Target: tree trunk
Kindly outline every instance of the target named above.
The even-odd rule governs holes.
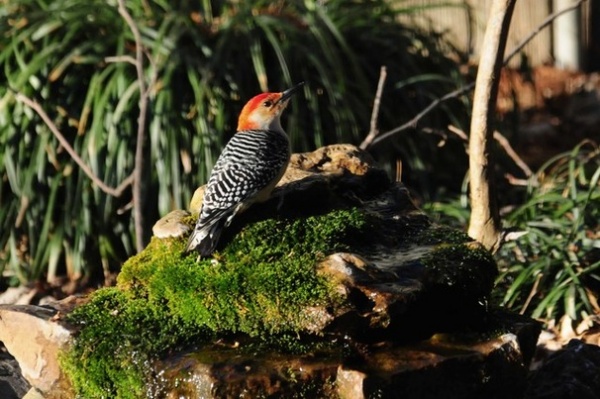
[[[474,95],[469,144],[469,160],[470,164],[469,175],[470,185],[471,215],[468,232],[470,236],[480,242],[487,248],[493,251],[497,249],[500,239],[501,228],[496,196],[493,179],[493,163],[491,147],[493,140],[493,128],[492,123],[495,110],[500,73],[502,66],[505,47],[510,25],[511,18],[516,0],[494,0],[492,6],[483,42]]]

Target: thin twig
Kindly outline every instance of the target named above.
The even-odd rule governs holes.
[[[538,287],[543,275],[542,273],[541,273],[537,275],[533,285],[528,296],[521,309],[519,313],[519,314],[523,315],[527,309],[532,300],[538,292]]]
[[[441,147],[445,146],[446,143],[448,138],[447,132],[441,129],[434,128],[428,127],[424,127],[420,129],[420,132],[439,136],[440,138],[439,142],[437,143],[437,147]]]
[[[524,179],[518,178],[509,173],[505,173],[504,176],[508,183],[513,186],[519,186],[523,187],[534,186],[538,186],[538,185],[535,180],[529,179]]]
[[[151,70],[151,75],[144,95],[150,98],[151,92],[155,87],[156,83],[158,80],[158,73],[159,69],[156,61],[147,50],[144,46],[144,53],[147,59],[150,64]]]
[[[387,75],[387,71],[386,66],[382,66],[380,70],[380,75],[375,97],[373,107],[370,124],[370,129],[369,133],[360,145],[360,148],[364,150],[370,145],[373,140],[379,133],[377,126],[377,120],[378,120],[380,104],[384,86]]]
[[[494,131],[493,137],[499,144],[503,148],[506,153],[524,173],[527,178],[532,177],[533,173],[526,163],[523,160],[516,152],[512,147],[509,141],[498,131]]]
[[[124,0],[118,0],[118,11],[129,27],[134,37],[136,46],[135,57],[135,64],[140,95],[139,100],[139,111],[135,158],[133,191],[134,215],[134,221],[136,236],[136,248],[139,253],[145,246],[144,233],[143,204],[144,204],[143,187],[144,151],[144,147],[146,124],[146,118],[149,99],[149,93],[147,92],[144,71],[144,49],[140,32],[131,15],[126,8]]]
[[[495,139],[505,152],[523,172],[527,178],[531,177],[534,174],[528,166],[512,147],[509,141],[498,131],[494,131],[493,138]],[[458,136],[462,140],[460,141],[468,142],[469,138],[463,130],[453,125],[449,125],[448,130]],[[515,178],[511,176],[511,178]]]
[[[118,63],[125,62],[131,64],[135,66],[136,64],[136,59],[130,56],[126,55],[122,55],[120,56],[113,56],[105,57],[105,62],[112,63]]]
[[[29,197],[25,195],[21,195],[20,202],[20,207],[14,224],[15,228],[19,228],[21,225],[25,217],[27,209],[28,209],[30,202]]]
[[[132,184],[134,176],[131,174],[126,178],[115,188],[106,185],[91,169],[81,158],[73,148],[41,106],[40,104],[21,93],[17,92],[14,97],[19,101],[25,104],[35,111],[42,119],[57,139],[62,146],[76,163],[92,181],[97,186],[104,192],[115,197],[120,197],[127,187]]]
[[[433,101],[424,109],[409,121],[374,138],[365,148],[374,145],[387,138],[399,133],[415,127],[419,121],[442,103],[451,99],[457,98],[470,91],[474,88],[476,82],[471,82]],[[555,19],[565,13],[573,10],[580,6],[585,0],[578,0],[572,5],[554,13],[549,16],[507,54],[503,60],[503,66],[506,66],[514,56],[520,52],[527,44]]]
[[[396,162],[396,176],[395,181],[397,182],[401,182],[402,180],[402,172],[403,166],[402,161],[401,159],[397,159]]]
[[[448,130],[458,136],[462,141],[467,142],[468,142],[468,137],[465,132],[461,129],[455,126],[451,125],[449,125],[448,128]]]
[[[459,97],[473,89],[475,82],[461,87],[435,100],[428,106],[407,122],[400,126],[384,133],[375,138],[370,145],[373,145],[391,136],[411,128],[415,128],[418,122],[425,116],[439,105],[447,100]]]

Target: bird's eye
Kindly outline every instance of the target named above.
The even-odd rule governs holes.
[[[271,107],[273,105],[273,101],[269,100],[268,100],[264,102],[263,105],[263,106],[267,107]]]

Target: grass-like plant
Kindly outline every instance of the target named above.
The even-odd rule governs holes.
[[[415,75],[438,73],[458,79],[458,69],[442,50],[446,50],[440,36],[398,23],[400,13],[411,13],[411,8],[392,9],[387,1],[351,2],[339,0],[276,3],[256,0],[252,1],[197,2],[127,1],[127,7],[139,28],[148,57],[145,74],[154,83],[150,88],[144,181],[146,239],[152,222],[173,208],[185,208],[195,187],[205,182],[219,152],[236,127],[237,114],[247,99],[260,91],[285,89],[295,82],[306,81],[304,93],[295,99],[283,120],[296,152],[335,142],[359,143],[369,126],[371,107],[381,65],[387,65],[388,78],[381,109],[380,129],[394,127],[415,113],[432,98],[455,86],[449,81],[415,81]],[[117,57],[132,56],[136,48],[132,33],[117,11],[116,1],[92,0],[23,0],[0,4],[0,64],[4,70],[0,82],[0,226],[0,267],[24,282],[62,273],[56,269],[65,264],[70,278],[116,268],[135,251],[134,226],[131,215],[131,193],[127,189],[119,198],[106,194],[85,176],[35,112],[14,97],[18,92],[39,102],[84,162],[110,187],[116,187],[133,173],[139,98],[135,68]],[[380,156],[395,160],[399,155],[415,158],[424,142],[434,147],[432,141],[402,137],[391,147],[376,149]],[[441,112],[430,117],[431,124],[448,114]]]
[[[559,320],[563,315],[579,321],[598,311],[596,300],[599,293],[597,287],[600,280],[600,260],[592,254],[600,249],[600,185],[600,150],[595,143],[583,142],[571,151],[556,156],[541,167],[528,189],[526,202],[507,215],[505,223],[529,232],[524,236],[504,246],[498,256],[501,272],[498,285],[506,290],[501,303],[508,307],[547,321]]]
[[[597,302],[600,291],[600,261],[598,256],[600,245],[600,148],[593,142],[585,141],[570,151],[562,153],[548,160],[530,180],[522,204],[515,205],[512,210],[503,216],[504,225],[514,230],[528,232],[517,239],[506,242],[495,256],[501,271],[495,285],[494,303],[552,324],[566,315],[572,320],[579,321],[599,311]],[[425,209],[442,223],[464,228],[468,223],[469,211],[465,183],[462,196],[454,201],[426,204]]]

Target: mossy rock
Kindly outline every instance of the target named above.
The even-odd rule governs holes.
[[[306,169],[297,180],[287,179],[268,203],[255,206],[236,220],[223,236],[217,251],[211,259],[198,260],[195,254],[183,255],[186,237],[153,238],[147,248],[124,264],[116,287],[99,290],[91,296],[88,303],[75,309],[67,319],[80,329],[70,350],[64,354],[62,363],[79,396],[88,398],[103,397],[136,398],[161,395],[161,372],[154,367],[156,361],[196,346],[229,339],[286,353],[308,351],[333,340],[344,347],[344,337],[364,342],[380,339],[425,337],[448,329],[444,318],[437,317],[438,306],[477,321],[481,319],[481,305],[491,290],[497,272],[492,257],[463,234],[436,226],[416,208],[402,185],[390,183],[381,171],[324,151],[325,163],[314,157],[296,157]],[[332,159],[342,165],[336,172],[319,170]],[[283,337],[308,337],[309,346]],[[429,323],[415,324],[425,316]]]

